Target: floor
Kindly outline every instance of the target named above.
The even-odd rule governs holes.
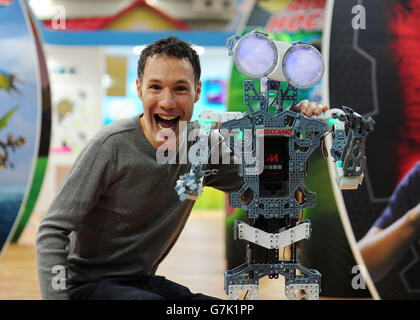
[[[225,250],[224,246],[225,228],[224,211],[193,211],[190,218],[177,243],[158,269],[157,274],[163,275],[169,279],[189,287],[192,292],[199,292],[223,299],[227,299],[224,290]],[[40,217],[33,215],[18,244],[11,244],[7,247],[0,260],[0,300],[36,300],[41,299],[37,277],[35,251],[35,236]],[[274,299],[283,299],[284,281],[282,277],[277,280],[270,280],[266,277],[260,281],[259,299],[269,300]]]

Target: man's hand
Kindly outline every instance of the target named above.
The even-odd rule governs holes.
[[[318,115],[328,110],[330,108],[327,106],[321,106],[323,105],[316,103],[318,102],[310,102],[307,100],[303,100],[297,104],[294,108],[293,110],[299,112],[299,111],[304,115],[310,117],[313,115]]]

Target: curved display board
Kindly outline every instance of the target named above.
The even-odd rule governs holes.
[[[404,176],[420,159],[420,104],[418,98],[418,88],[420,87],[419,64],[418,56],[414,53],[420,51],[420,25],[417,20],[420,10],[420,1],[416,0],[400,1],[362,0],[336,0],[330,2],[328,15],[331,19],[323,30],[330,35],[324,42],[329,55],[328,68],[329,102],[331,106],[347,105],[362,114],[372,116],[376,122],[374,131],[367,139],[366,147],[367,165],[364,181],[357,191],[336,191],[337,200],[344,223],[348,223],[347,232],[355,254],[362,265],[363,260],[356,243],[363,238],[387,206],[395,188]],[[383,278],[375,283],[367,276],[369,288],[376,298],[393,299],[420,298],[420,287],[418,277],[420,270],[420,253],[418,240],[403,252],[405,252],[394,268]],[[420,200],[420,194],[416,203]]]
[[[41,108],[41,130],[39,138],[38,157],[36,161],[35,170],[32,179],[31,187],[26,201],[22,210],[18,224],[17,224],[11,241],[16,242],[18,241],[31,216],[40,192],[46,171],[50,146],[51,132],[51,99],[50,88],[47,65],[42,48],[42,41],[32,16],[27,10],[30,23],[33,32],[38,58],[41,83],[41,105],[38,107]]]
[[[24,1],[15,0],[0,6],[0,48],[4,48],[0,53],[0,198],[0,247],[1,253],[10,240],[21,216],[28,218],[32,210],[41,185],[45,170],[49,144],[49,129],[50,125],[48,120],[50,112],[48,78],[39,41],[35,35],[35,29]],[[42,72],[40,70],[40,61]]]

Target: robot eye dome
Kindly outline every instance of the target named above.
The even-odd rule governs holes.
[[[245,75],[252,78],[259,78],[264,77],[272,72],[272,70],[276,67],[277,61],[277,51],[275,46],[271,40],[257,34],[248,34],[241,39],[236,46],[235,59],[235,63],[239,71]]]
[[[237,68],[241,73],[250,78],[268,78],[277,81],[287,81],[293,86],[300,89],[307,89],[315,86],[321,81],[324,71],[324,63],[321,53],[314,46],[304,43],[291,44],[287,42],[269,39],[267,34],[254,31],[240,37],[236,37],[227,44],[230,54],[234,56],[234,61]]]
[[[318,50],[313,46],[306,44],[298,44],[291,47],[284,56],[283,61],[283,71],[287,81],[294,86],[300,89],[306,89],[315,86],[322,78],[324,70],[324,65],[322,57]]]

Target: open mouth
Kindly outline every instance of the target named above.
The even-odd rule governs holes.
[[[154,117],[159,128],[162,129],[170,129],[175,130],[180,119],[180,116],[167,116],[159,115],[155,114]]]

